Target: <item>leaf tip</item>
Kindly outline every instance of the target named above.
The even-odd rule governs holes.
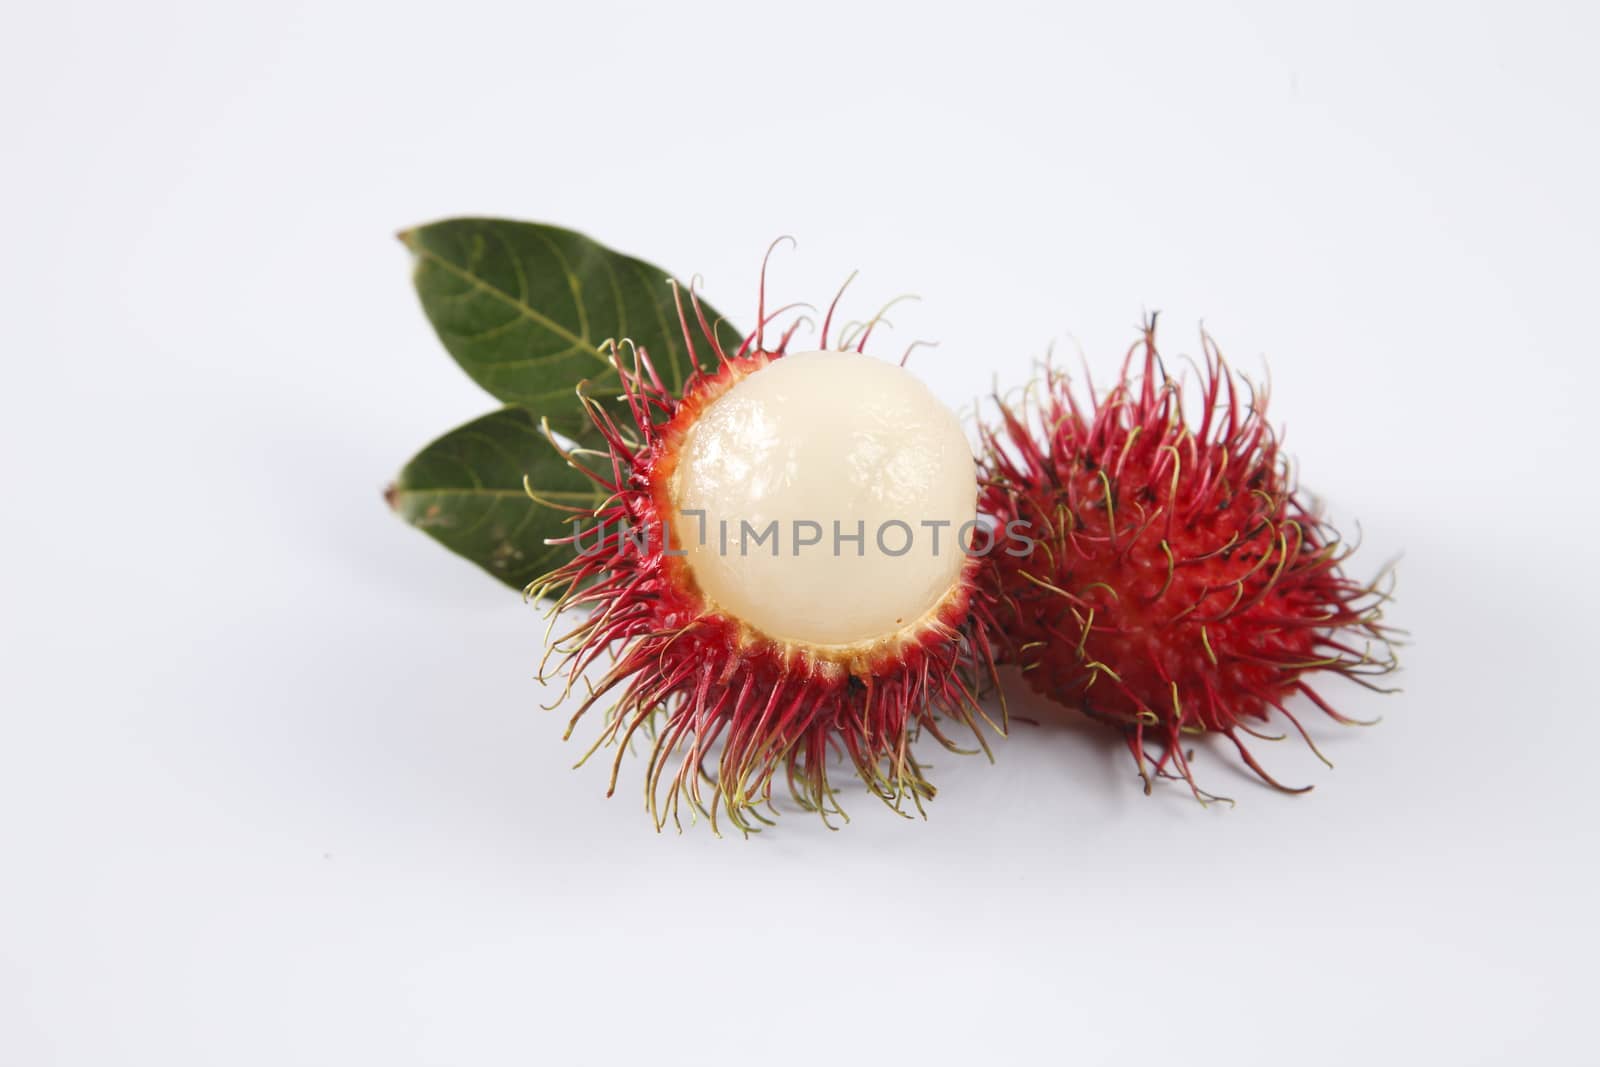
[[[383,497],[386,504],[393,512],[398,510],[399,491],[397,483],[392,482],[387,485],[383,491]]]

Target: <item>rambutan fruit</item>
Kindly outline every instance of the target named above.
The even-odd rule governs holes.
[[[769,350],[764,271],[757,328],[734,353],[727,353],[690,293],[690,315],[679,300],[679,320],[695,368],[678,396],[663,385],[646,352],[625,344],[612,349],[630,418],[614,418],[603,403],[584,399],[606,451],[569,450],[568,459],[602,488],[603,504],[574,513],[573,560],[530,586],[529,595],[554,600],[553,615],[580,619],[552,642],[553,673],[565,676],[569,692],[598,661],[608,661],[567,728],[601,707],[608,720],[585,760],[607,745],[615,748],[608,795],[615,790],[623,755],[640,737],[650,740],[644,786],[647,806],[659,830],[670,818],[681,830],[680,803],[718,825],[719,811],[744,833],[771,822],[774,782],[782,776],[796,802],[828,819],[842,811],[829,777],[830,760],[842,756],[876,796],[904,815],[935,793],[911,747],[923,731],[955,750],[945,719],[966,726],[985,750],[977,691],[993,674],[987,609],[973,586],[980,562],[959,541],[977,526],[976,460],[957,418],[904,368],[862,354],[872,323],[857,327],[846,347],[829,351],[830,307],[817,352],[787,354],[799,320]],[[700,368],[694,332],[715,358],[715,366]]]
[[[1185,738],[1216,733],[1230,739],[1247,766],[1272,786],[1289,791],[1263,769],[1241,735],[1278,740],[1256,728],[1276,711],[1319,753],[1289,702],[1301,696],[1339,722],[1348,722],[1313,685],[1318,677],[1339,676],[1367,686],[1394,666],[1389,630],[1380,620],[1388,589],[1348,578],[1343,568],[1352,551],[1303,497],[1266,416],[1267,394],[1231,371],[1211,337],[1202,335],[1204,366],[1198,370],[1198,423],[1185,417],[1185,386],[1168,376],[1157,350],[1153,317],[1127,355],[1119,382],[1101,396],[1091,386],[1081,400],[1064,375],[1049,367],[1016,404],[1000,402],[998,423],[985,429],[981,508],[996,524],[1022,523],[1036,543],[1030,553],[990,555],[983,580],[995,602],[1001,659],[1017,664],[1034,690],[1123,730],[1148,793],[1154,777],[1182,777],[1200,800],[1218,799],[1196,787]]]

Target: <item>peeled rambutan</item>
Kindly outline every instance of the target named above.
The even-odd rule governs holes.
[[[606,498],[596,509],[574,511],[573,559],[527,591],[554,600],[553,615],[580,620],[552,642],[553,670],[573,687],[601,670],[567,730],[596,708],[606,709],[607,722],[585,759],[608,745],[616,748],[608,794],[614,791],[624,754],[637,739],[649,740],[643,791],[656,828],[680,821],[681,802],[717,827],[720,811],[743,833],[771,822],[774,783],[782,777],[795,801],[825,818],[842,813],[828,766],[842,756],[876,796],[904,815],[934,794],[911,747],[922,731],[959,752],[942,719],[970,728],[985,751],[976,691],[993,673],[987,608],[974,586],[979,564],[957,541],[977,519],[976,461],[956,417],[902,367],[861,354],[872,324],[856,329],[848,349],[828,350],[831,307],[815,353],[786,354],[799,320],[768,350],[764,284],[757,329],[729,355],[690,294],[691,316],[679,300],[679,320],[695,368],[678,396],[664,386],[645,351],[624,344],[611,350],[631,419],[618,420],[593,398],[584,401],[606,451],[569,450],[568,460],[601,487]],[[691,317],[716,364],[700,368]]]
[[[998,525],[1018,524],[1036,541],[1030,553],[993,553],[982,579],[995,601],[1001,659],[1017,664],[1033,690],[1123,729],[1148,793],[1153,777],[1182,777],[1201,800],[1216,799],[1196,786],[1184,738],[1215,733],[1230,739],[1247,766],[1269,784],[1292,792],[1264,770],[1241,735],[1277,740],[1255,728],[1277,711],[1322,758],[1289,702],[1301,696],[1339,722],[1348,722],[1312,684],[1319,677],[1340,676],[1377,690],[1371,678],[1394,668],[1388,629],[1380,620],[1387,589],[1350,579],[1342,570],[1352,551],[1302,496],[1266,415],[1267,394],[1231,371],[1211,337],[1202,334],[1204,361],[1197,384],[1198,422],[1185,417],[1185,386],[1167,374],[1157,350],[1153,317],[1128,353],[1119,382],[1102,395],[1077,396],[1065,375],[1049,367],[1017,404],[1000,401],[998,423],[986,429],[980,509]]]

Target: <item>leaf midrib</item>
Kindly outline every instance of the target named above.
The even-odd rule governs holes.
[[[538,504],[521,489],[477,488],[464,487],[434,489],[426,488],[396,488],[395,497],[426,494],[444,495],[495,496],[499,497],[510,496],[521,497],[528,500],[529,504]],[[593,495],[585,492],[569,491],[541,491],[539,496],[555,500],[569,500],[573,502],[586,502],[593,499]]]
[[[574,333],[536,310],[524,301],[491,284],[433,251],[415,243],[408,236],[407,244],[419,258],[439,266],[452,275],[467,282],[475,288],[490,295],[516,310],[526,318],[561,337],[574,347],[583,350],[608,366],[608,362],[595,343]]]

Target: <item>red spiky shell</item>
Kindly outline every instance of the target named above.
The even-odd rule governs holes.
[[[679,317],[695,369],[678,397],[665,388],[642,349],[628,362],[612,350],[634,426],[626,430],[591,400],[585,404],[610,451],[609,462],[598,469],[568,457],[608,495],[601,507],[577,513],[576,558],[528,588],[529,595],[554,597],[556,613],[578,612],[584,619],[552,645],[562,674],[571,688],[597,659],[615,659],[573,717],[567,733],[596,706],[608,706],[607,724],[588,754],[608,745],[616,747],[608,795],[614,791],[623,755],[638,736],[651,738],[644,785],[647,805],[659,830],[670,817],[681,830],[680,801],[717,825],[720,809],[742,833],[758,829],[780,775],[797,803],[824,816],[843,814],[828,775],[829,759],[842,754],[873,793],[899,812],[907,799],[919,810],[934,793],[911,749],[922,730],[958,752],[939,720],[962,722],[988,751],[976,721],[991,721],[977,703],[977,688],[994,673],[987,608],[974,589],[979,560],[969,558],[957,583],[921,621],[879,642],[823,649],[777,640],[715,610],[700,593],[686,558],[664,552],[662,517],[674,513],[666,492],[684,435],[708,406],[742,378],[783,357],[794,327],[773,350],[763,348],[761,327],[731,356],[726,353],[695,303],[697,325],[716,356],[716,367],[703,371],[680,303]]]
[[[1027,556],[994,553],[986,572],[1008,660],[1018,663],[1034,690],[1123,728],[1145,784],[1176,769],[1202,799],[1181,742],[1186,734],[1217,733],[1230,739],[1250,769],[1279,789],[1240,737],[1277,710],[1311,743],[1286,701],[1298,693],[1340,722],[1347,722],[1311,684],[1316,675],[1339,674],[1375,688],[1367,677],[1394,665],[1380,611],[1387,594],[1343,575],[1350,550],[1301,497],[1265,414],[1267,395],[1236,376],[1204,334],[1198,426],[1185,419],[1182,386],[1167,376],[1158,356],[1153,319],[1129,352],[1118,384],[1081,404],[1064,375],[1049,369],[1016,407],[1001,403],[999,425],[986,430],[980,509],[998,524],[1024,523],[1037,544]]]

